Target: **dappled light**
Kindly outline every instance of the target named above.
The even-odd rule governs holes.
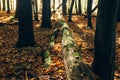
[[[98,4],[98,0],[90,0],[91,4],[88,0],[0,0],[0,80],[120,80],[120,25],[119,18],[120,20],[119,10],[115,7],[119,6],[120,7],[117,3],[118,0],[112,0],[109,2],[106,0],[101,0]],[[112,7],[107,5],[113,1]],[[101,12],[97,15],[99,8]],[[112,11],[111,14],[108,14],[110,10]],[[103,1],[102,5],[101,1]],[[115,14],[118,13],[118,15]],[[114,71],[114,76],[113,74]]]

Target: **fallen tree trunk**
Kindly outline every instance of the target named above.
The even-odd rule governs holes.
[[[80,52],[77,48],[76,43],[70,32],[68,25],[63,21],[60,21],[60,23],[62,27],[63,34],[62,39],[62,47],[64,59],[64,63],[66,71],[67,79],[65,80],[96,80],[95,76],[92,72],[88,67],[87,65],[82,62],[82,58],[80,54]]]
[[[51,37],[50,40],[49,46],[47,50],[46,49],[43,55],[43,58],[44,64],[46,68],[50,66],[51,62],[51,57],[50,53],[55,44],[55,40],[58,34],[59,30],[59,28],[56,28],[53,32],[50,37]]]

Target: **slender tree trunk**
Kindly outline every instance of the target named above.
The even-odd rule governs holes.
[[[69,12],[68,21],[68,22],[72,22],[72,18],[71,20],[72,14],[74,3],[76,1],[72,0]]]
[[[114,80],[114,74],[115,58],[115,47],[116,31],[116,26],[117,12],[119,3],[117,2],[120,0],[99,0],[98,9],[97,21],[96,26],[95,38],[94,55],[93,69],[96,74],[102,79],[99,80]],[[110,6],[111,5],[113,6]]]
[[[10,2],[11,1],[7,0],[7,13],[10,13]]]
[[[98,5],[97,5],[92,9],[91,14],[98,8]]]
[[[18,47],[19,49],[19,47],[34,46],[35,45],[34,38],[33,28],[32,19],[32,11],[31,0],[20,0],[19,7],[19,13],[18,17],[19,25],[19,34],[18,41],[16,45],[16,47]]]
[[[35,0],[35,12],[34,16],[36,21],[38,21],[38,9],[37,0]]]
[[[0,12],[1,10],[1,0],[0,1]]]
[[[55,0],[53,0],[53,9],[55,9]]]
[[[66,10],[66,6],[67,0],[62,0],[62,11],[63,15],[66,15],[67,14]]]
[[[78,14],[82,14],[81,5],[81,0],[78,0]]]
[[[93,0],[88,0],[87,5],[87,15],[88,21],[87,19],[88,23],[88,28],[93,28],[91,18],[92,5]]]
[[[3,0],[3,11],[7,10],[5,8],[6,3],[5,5],[5,0]]]
[[[77,4],[77,0],[75,0],[75,4],[76,14],[78,14],[78,9]]]
[[[51,28],[52,27],[51,24],[51,13],[50,4],[50,0],[43,0],[42,13],[42,19],[41,28]]]

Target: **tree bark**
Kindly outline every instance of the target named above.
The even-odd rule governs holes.
[[[97,21],[96,26],[95,37],[94,54],[93,69],[96,74],[102,79],[99,80],[114,80],[114,74],[115,58],[115,47],[116,31],[116,20],[117,18],[118,4],[119,6],[118,1],[120,0],[99,0],[98,9]],[[113,6],[110,6],[111,5]]]
[[[42,19],[41,28],[52,28],[51,23],[51,13],[50,4],[50,0],[43,0],[42,13]]]
[[[82,58],[79,50],[77,50],[77,48],[76,43],[69,30],[69,28],[67,24],[63,21],[60,22],[60,23],[62,27],[63,34],[62,39],[62,46],[64,61],[64,63],[66,71],[67,79],[65,80],[96,80],[95,76],[93,74],[89,68],[82,62]]]
[[[16,47],[20,48],[23,47],[30,46],[34,46],[35,45],[34,38],[33,28],[32,19],[32,11],[31,0],[20,0],[19,7],[19,13],[18,17],[19,25],[19,34],[18,41],[16,45]]]

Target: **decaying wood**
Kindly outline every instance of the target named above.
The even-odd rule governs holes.
[[[50,54],[51,50],[54,46],[56,37],[57,37],[59,30],[60,29],[56,28],[51,35],[50,43],[48,49],[46,50],[45,51],[43,55],[43,59],[45,66],[45,67],[49,67],[49,66],[51,63],[51,55]]]
[[[60,23],[62,27],[63,34],[62,41],[62,51],[63,49],[64,62],[66,71],[67,79],[65,80],[96,80],[96,79],[92,72],[88,67],[87,65],[83,63],[82,58],[80,54],[80,52],[77,48],[76,43],[70,32],[68,25],[63,21],[60,21]]]

